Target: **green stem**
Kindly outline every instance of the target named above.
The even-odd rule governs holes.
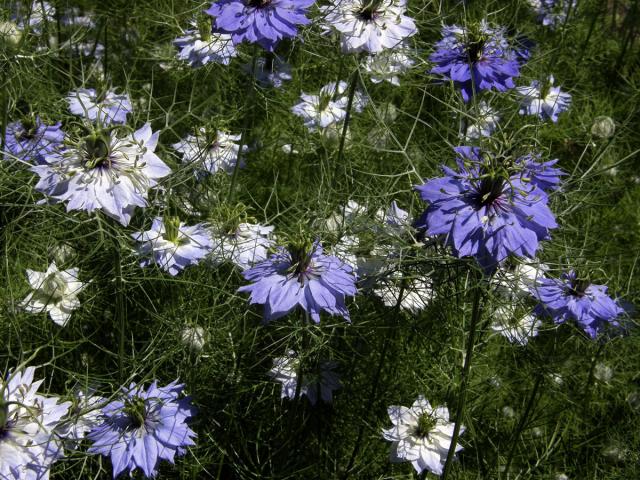
[[[473,355],[476,332],[483,311],[481,307],[484,290],[484,285],[475,285],[476,290],[473,301],[471,322],[466,351],[463,369],[461,377],[461,383],[459,397],[456,412],[454,429],[450,446],[448,451],[442,476],[442,480],[446,480],[450,471],[452,463],[454,457],[462,423],[471,364]]]
[[[508,473],[513,460],[519,438],[529,418],[530,413],[533,408],[541,383],[542,385],[543,376],[542,374],[538,374],[526,405],[525,410],[516,428],[513,433],[510,441],[511,445],[504,471]]]
[[[115,311],[119,328],[118,364],[120,381],[125,382],[125,338],[126,334],[125,329],[125,318],[126,314],[124,301],[124,297],[122,289],[122,277],[121,258],[119,245],[116,239],[114,237],[115,255],[115,282],[116,288]]]
[[[350,80],[348,94],[348,101],[346,109],[346,113],[343,125],[339,143],[338,153],[336,161],[335,170],[337,177],[337,171],[341,164],[343,164],[344,158],[344,149],[346,137],[350,120],[353,103],[359,78],[359,72],[357,67]],[[347,177],[346,170],[346,165],[344,166],[345,174],[345,178]]]
[[[593,358],[591,363],[589,372],[586,383],[583,389],[583,395],[584,399],[583,404],[584,406],[588,411],[591,397],[592,389],[591,387],[594,381],[595,367],[604,350],[605,342],[601,342],[596,353]]]

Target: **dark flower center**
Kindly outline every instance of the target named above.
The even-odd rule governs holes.
[[[270,5],[272,1],[273,0],[248,0],[246,5],[256,8],[264,8]]]
[[[135,398],[125,400],[123,411],[128,418],[130,422],[130,426],[135,429],[139,428],[145,424],[146,414],[147,414],[145,400],[139,397],[133,397]]]
[[[501,178],[489,177],[481,180],[477,192],[477,200],[482,208],[494,205],[498,199],[502,196],[504,188],[504,180]]]
[[[586,290],[590,284],[588,280],[579,279],[574,282],[573,285],[568,287],[567,292],[570,295],[580,298],[584,297],[586,294]]]
[[[298,279],[299,283],[304,284],[307,278],[306,273],[307,275],[310,265],[313,251],[313,247],[311,243],[307,241],[302,240],[300,241],[293,241],[289,243],[288,250],[292,261],[288,271]]]
[[[471,63],[476,63],[481,59],[488,39],[486,34],[482,32],[479,26],[471,26],[466,35],[466,47],[468,58]]]
[[[436,424],[436,419],[426,412],[419,416],[418,422],[413,431],[413,435],[420,438],[424,438],[428,437],[433,430]]]
[[[37,131],[37,126],[32,119],[26,119],[22,121],[22,131],[19,131],[15,138],[19,139],[32,140],[36,137]]]
[[[363,21],[372,21],[379,17],[382,12],[381,8],[380,8],[383,0],[370,0],[365,4],[356,12],[358,18]]]
[[[8,409],[8,405],[5,401],[0,401],[0,439],[7,434],[9,426],[8,413],[9,415]]]
[[[110,166],[110,151],[108,139],[98,136],[90,136],[85,139],[84,147],[86,154],[85,166],[88,168],[96,168],[105,165]]]

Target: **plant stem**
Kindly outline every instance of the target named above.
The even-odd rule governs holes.
[[[476,290],[473,301],[472,313],[470,329],[467,341],[467,345],[463,369],[461,377],[461,382],[458,403],[456,411],[455,424],[451,442],[445,463],[442,476],[442,480],[446,480],[451,468],[451,465],[454,457],[462,423],[462,418],[464,411],[468,382],[473,353],[477,327],[482,316],[482,309],[481,307],[484,290],[484,285],[475,285]]]
[[[542,383],[543,378],[543,374],[538,374],[526,405],[525,410],[518,424],[511,437],[511,445],[504,471],[508,474],[516,449],[518,441],[522,431],[525,427],[532,409],[535,403],[535,400],[538,394],[539,388]]]
[[[348,92],[348,101],[346,109],[346,113],[339,142],[338,154],[336,159],[335,172],[337,177],[337,171],[344,160],[344,147],[352,110],[353,103],[359,78],[359,72],[357,67],[350,80]],[[345,178],[347,177],[346,172],[346,164],[345,167]]]
[[[595,371],[595,367],[597,362],[601,356],[605,346],[605,342],[603,340],[599,346],[597,351],[592,360],[589,372],[586,383],[583,390],[583,396],[584,400],[583,403],[584,406],[588,411],[589,407],[592,390],[591,386],[593,383]]]

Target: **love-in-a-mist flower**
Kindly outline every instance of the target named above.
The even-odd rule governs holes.
[[[187,163],[194,163],[194,173],[198,176],[205,174],[213,174],[219,171],[223,171],[229,174],[233,174],[237,161],[239,169],[245,166],[240,153],[247,151],[247,145],[240,146],[241,135],[235,135],[222,131],[210,131],[203,127],[197,130],[195,135],[188,135],[179,142],[172,145],[175,150],[183,154],[183,161]]]
[[[354,296],[357,291],[352,268],[341,261],[335,256],[325,255],[319,242],[293,241],[286,247],[278,247],[276,252],[264,261],[243,272],[244,278],[253,283],[239,288],[238,292],[250,292],[250,304],[264,304],[264,321],[268,322],[286,315],[298,306],[308,313],[314,322],[320,323],[320,313],[324,311],[332,315],[338,315],[350,322],[350,316],[345,304],[345,296]]]
[[[255,66],[253,61],[243,66],[243,69],[254,77],[257,83],[264,87],[270,87],[281,88],[285,81],[292,80],[291,66],[281,58],[273,54],[269,54],[266,58],[263,57],[255,59]]]
[[[577,0],[528,0],[538,17],[538,21],[544,25],[554,29],[558,26],[563,24],[566,20],[569,10],[575,10],[577,4]]]
[[[232,262],[243,270],[246,270],[268,258],[268,249],[274,245],[272,234],[275,227],[266,225],[243,222],[232,226],[221,224],[215,225],[211,228],[213,239],[213,249],[210,257],[214,263]]]
[[[12,371],[4,378],[0,377],[0,479],[5,480],[48,480],[50,467],[55,461],[63,456],[62,444],[54,431],[69,410],[70,402],[59,403],[59,397],[41,395],[37,393],[44,380],[34,381],[35,367],[28,367],[23,370]]]
[[[28,269],[26,271],[29,284],[33,289],[21,303],[20,307],[30,313],[38,313],[47,312],[54,323],[60,326],[65,326],[69,320],[73,311],[81,306],[78,296],[87,285],[79,280],[79,268],[74,268],[60,271],[54,260],[44,273]]]
[[[42,122],[37,115],[33,118],[27,118],[21,121],[9,123],[6,128],[5,137],[5,159],[10,159],[14,157],[29,163],[43,163],[45,156],[61,148],[66,135],[61,128],[60,121],[53,125],[48,125]]]
[[[515,87],[513,79],[519,75],[519,64],[514,51],[505,37],[504,28],[494,28],[489,26],[485,20],[478,24],[474,24],[464,27],[455,25],[443,27],[442,33],[443,39],[436,43],[436,50],[430,57],[430,61],[436,64],[430,72],[453,82],[456,87],[460,89],[464,101],[468,102],[475,92],[494,89],[501,92]]]
[[[56,428],[56,433],[64,439],[65,448],[75,449],[88,433],[100,423],[101,407],[107,403],[106,398],[94,394],[94,390],[78,388],[73,392],[73,400],[67,416],[63,420]]]
[[[205,12],[214,17],[214,31],[231,35],[232,40],[236,44],[244,42],[257,43],[266,50],[273,51],[281,40],[296,37],[298,25],[306,25],[311,22],[306,16],[308,10],[315,0],[218,0]]]
[[[282,384],[281,398],[295,399],[300,375],[302,378],[298,396],[306,396],[311,404],[315,405],[319,398],[325,403],[333,403],[333,392],[341,387],[341,383],[337,374],[334,370],[337,366],[336,362],[326,361],[313,362],[308,359],[301,360],[294,350],[287,350],[286,356],[274,358],[273,367],[268,373],[274,380]]]
[[[590,338],[594,339],[608,326],[619,327],[620,323],[616,319],[624,313],[624,309],[607,294],[608,287],[604,285],[592,284],[587,280],[579,277],[574,270],[563,273],[559,279],[553,278],[541,278],[531,290],[532,295],[540,302],[534,311],[539,316],[550,316],[556,324],[574,321]]]
[[[499,295],[504,298],[516,302],[531,296],[531,290],[536,284],[538,280],[544,278],[545,273],[549,267],[534,259],[529,259],[525,258],[518,262],[506,262],[501,265],[490,280],[492,284]]]
[[[213,62],[228,65],[233,57],[237,55],[236,49],[230,35],[222,33],[212,33],[212,22],[210,18],[199,24],[192,22],[191,27],[185,31],[183,35],[175,39],[173,43],[179,50],[177,58],[188,63],[191,67],[200,67]]]
[[[412,278],[403,278],[400,272],[394,272],[376,283],[373,293],[382,299],[383,303],[388,307],[396,307],[396,306],[413,314],[417,314],[422,310],[428,306],[435,296],[432,282],[430,278],[423,276]]]
[[[124,124],[127,120],[127,114],[132,111],[132,107],[130,99],[127,94],[119,94],[113,89],[109,89],[99,93],[94,89],[81,88],[77,90],[69,93],[67,97],[70,112],[102,125],[119,124]]]
[[[55,7],[48,2],[40,0],[33,0],[30,6],[25,2],[17,2],[17,9],[12,16],[12,19],[16,21],[21,29],[25,29],[27,25],[32,32],[41,33],[46,25],[49,25],[49,28],[54,28],[56,23],[55,14]]]
[[[213,243],[210,233],[204,223],[188,226],[177,217],[158,217],[153,220],[151,229],[143,232],[137,232],[131,236],[141,244],[138,249],[138,253],[141,257],[140,266],[144,267],[155,264],[174,277],[189,265],[195,265],[212,251]]]
[[[494,268],[510,255],[533,258],[539,248],[540,241],[550,238],[549,230],[558,226],[548,204],[548,195],[535,184],[526,180],[522,171],[516,168],[506,172],[503,166],[495,164],[492,158],[475,147],[456,147],[458,171],[442,166],[445,176],[429,180],[425,184],[416,187],[422,197],[429,205],[417,224],[418,228],[425,228],[428,235],[441,235],[447,245],[451,246],[455,255],[459,257],[474,256],[482,266],[488,269]]]
[[[348,104],[348,96],[345,95],[348,85],[344,80],[339,82],[331,82],[320,89],[319,95],[313,95],[302,93],[300,99],[302,100],[291,108],[292,113],[302,118],[306,127],[312,132],[320,129],[324,129],[332,125],[343,121],[346,117]],[[368,98],[356,90],[352,104],[353,111],[357,112],[361,112],[368,102]]]
[[[160,132],[153,133],[148,123],[135,132],[120,138],[114,129],[110,132],[95,132],[76,141],[75,145],[70,146],[63,151],[46,157],[47,165],[38,165],[31,167],[32,171],[39,175],[40,179],[35,188],[49,197],[50,202],[67,202],[67,211],[82,210],[90,213],[98,209],[126,226],[130,221],[136,207],[146,207],[149,188],[157,186],[157,181],[171,173],[170,168],[154,153]]]
[[[173,464],[175,457],[184,455],[187,447],[195,445],[194,439],[197,435],[188,427],[188,422],[197,412],[189,397],[182,397],[183,385],[174,381],[162,388],[155,380],[145,391],[144,385],[132,383],[128,387],[122,387],[121,396],[103,407],[100,417],[101,423],[87,435],[87,439],[93,443],[87,452],[110,457],[113,469],[113,479],[123,472],[129,472],[131,476],[136,469],[140,469],[146,478],[157,475],[158,466],[161,460],[166,460]]]
[[[417,30],[414,20],[406,14],[406,0],[333,0],[330,4],[319,8],[324,15],[324,20],[327,27],[332,27],[340,33],[342,48],[344,52],[354,52],[365,51],[371,53],[378,53],[385,49],[397,48],[405,39],[416,34]]]
[[[556,166],[558,159],[554,159],[547,161],[541,161],[539,154],[529,154],[521,157],[516,160],[516,165],[523,169],[523,174],[529,181],[537,186],[541,189],[547,192],[558,190],[561,186],[563,176],[568,174]]]
[[[534,315],[518,308],[514,305],[501,305],[493,311],[492,317],[494,321],[491,325],[491,329],[503,336],[511,343],[519,345],[526,345],[531,338],[537,336],[539,328],[543,323]]]
[[[571,101],[571,95],[561,91],[559,87],[554,87],[554,78],[551,74],[546,82],[542,83],[535,79],[529,86],[518,87],[516,90],[521,97],[520,115],[537,115],[540,119],[545,120],[549,119],[553,122],[557,122],[559,114],[569,108]]]
[[[370,80],[374,83],[378,83],[386,81],[396,86],[400,85],[399,77],[405,73],[412,67],[415,62],[411,57],[409,49],[402,45],[400,47],[388,50],[384,50],[376,54],[367,56],[362,64],[364,69],[369,75]]]
[[[387,411],[393,426],[388,429],[383,429],[383,437],[392,443],[390,458],[392,462],[411,462],[416,471],[419,475],[425,470],[437,475],[442,474],[447,454],[451,444],[454,427],[454,423],[449,421],[449,413],[446,407],[433,407],[423,396],[419,396],[410,408],[402,406],[390,406]],[[459,452],[463,447],[456,444],[455,452]],[[465,427],[460,427],[460,433],[464,433]]]
[[[500,118],[494,109],[488,105],[485,101],[481,101],[478,105],[476,112],[472,112],[469,118],[465,116],[466,128],[464,133],[461,132],[460,136],[466,140],[475,140],[484,137],[490,137],[496,129]]]

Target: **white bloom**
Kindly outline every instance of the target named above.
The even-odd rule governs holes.
[[[189,163],[193,163],[198,166],[195,171],[196,175],[211,174],[221,171],[232,174],[238,161],[240,162],[238,166],[240,168],[244,167],[244,161],[240,159],[241,149],[239,142],[241,139],[241,135],[233,135],[219,130],[214,134],[208,133],[205,128],[199,128],[195,136],[190,134],[184,139],[179,142],[172,145],[174,149],[183,154],[183,161]],[[246,144],[242,148],[242,153],[247,150]]]
[[[333,214],[325,221],[325,227],[328,231],[336,233],[351,227],[356,218],[366,213],[366,206],[361,205],[354,200],[349,200],[340,211]]]
[[[109,125],[113,123],[122,124],[126,123],[127,119],[127,114],[132,111],[132,105],[128,94],[117,94],[113,88],[105,91],[100,94],[94,89],[81,88],[68,94],[67,99],[71,113],[87,118],[92,121],[105,125]]]
[[[78,389],[74,393],[74,400],[69,411],[67,418],[56,428],[56,432],[65,439],[65,445],[67,448],[74,449],[78,447],[79,443],[86,435],[91,430],[100,423],[101,407],[107,403],[107,399],[103,397],[93,395],[94,390],[90,389],[86,390]]]
[[[281,148],[284,153],[287,154],[299,154],[299,151],[293,148],[292,144],[283,144]]]
[[[312,405],[316,404],[319,396],[324,403],[332,403],[333,397],[333,391],[340,388],[341,384],[337,374],[333,371],[337,365],[334,361],[322,361],[315,365],[305,365],[304,360],[302,363],[302,384],[300,387],[299,396],[306,395]],[[301,367],[300,360],[297,356],[296,352],[292,350],[288,350],[285,357],[276,357],[273,362],[273,367],[268,373],[274,380],[282,383],[281,398],[295,399],[298,377]]]
[[[492,330],[504,336],[509,342],[521,345],[526,345],[530,338],[537,336],[539,328],[543,323],[532,313],[520,314],[515,307],[507,306],[501,306],[495,309],[493,316],[495,320],[491,326]]]
[[[179,50],[177,58],[182,61],[186,61],[191,67],[200,67],[208,63],[213,62],[228,65],[233,57],[238,55],[232,40],[231,35],[218,33],[207,33],[204,37],[200,32],[195,22],[192,22],[192,28],[185,31],[183,36],[176,38],[173,43]]]
[[[545,83],[534,80],[530,86],[517,87],[516,91],[521,97],[521,103],[520,114],[527,115],[537,115],[543,120],[549,119],[553,122],[557,122],[559,114],[568,109],[571,102],[571,94],[561,91],[560,87],[554,87],[554,78],[551,74]]]
[[[247,270],[255,264],[266,260],[268,256],[268,249],[276,243],[272,238],[273,226],[267,226],[259,224],[244,223],[240,223],[234,231],[230,232],[226,232],[219,228],[212,228],[214,242],[211,258],[215,263],[221,263],[226,261],[230,261],[238,266],[243,270]]]
[[[398,462],[410,461],[418,474],[426,470],[437,475],[442,474],[443,468],[452,439],[454,427],[454,423],[449,421],[449,413],[447,407],[440,407],[432,408],[430,404],[423,396],[419,396],[410,409],[403,406],[390,406],[387,411],[393,426],[389,429],[383,429],[383,437],[387,440],[392,442],[391,453],[391,462]],[[455,449],[456,453],[463,449],[462,445],[456,445]],[[460,433],[464,433],[464,427],[460,427]]]
[[[86,13],[83,14],[80,9],[76,7],[73,7],[66,10],[65,14],[61,18],[61,24],[64,26],[80,27],[91,28],[95,28],[95,23],[92,18],[90,14]]]
[[[187,325],[182,329],[181,334],[181,340],[184,345],[191,349],[195,351],[201,351],[206,343],[206,334],[204,328],[198,325],[194,326]]]
[[[345,235],[335,244],[331,250],[332,255],[337,257],[352,268],[360,280],[370,278],[381,272],[387,261],[387,254],[375,246],[368,254],[361,251],[360,244],[360,239],[354,235]]]
[[[614,135],[616,127],[615,123],[611,117],[605,116],[597,116],[594,120],[594,122],[590,130],[592,135],[604,139],[612,137]]]
[[[466,140],[472,140],[490,136],[496,129],[500,118],[496,113],[485,101],[481,101],[478,107],[478,116],[472,122],[467,125],[466,132],[467,133],[459,135]]]
[[[324,129],[334,124],[342,122],[346,116],[348,104],[348,96],[346,95],[348,84],[344,81],[332,82],[324,86],[320,90],[319,95],[301,94],[301,102],[295,105],[291,109],[292,113],[298,116],[302,117],[305,126],[312,132],[320,129]],[[352,109],[356,112],[361,112],[365,107],[368,102],[368,98],[356,90],[352,104]]]
[[[50,29],[54,27],[56,21],[55,18],[55,9],[49,2],[38,0],[33,0],[30,9],[26,4],[26,2],[18,2],[18,13],[11,18],[17,21],[20,28],[24,29],[26,27],[27,15],[30,12],[28,19],[28,23],[30,30],[36,33],[41,33],[45,25],[48,24]]]
[[[602,362],[598,362],[594,368],[594,378],[599,381],[604,383],[608,383],[611,379],[613,375],[613,371],[611,367]]]
[[[78,280],[79,268],[72,268],[67,270],[59,271],[54,260],[49,266],[45,273],[26,269],[29,284],[33,289],[21,303],[21,308],[30,313],[40,313],[46,311],[54,322],[60,326],[65,326],[70,318],[72,311],[80,307],[80,302],[77,296],[87,285]]]
[[[372,53],[377,53],[385,49],[395,48],[402,43],[404,39],[417,33],[417,29],[413,19],[405,15],[406,9],[406,0],[333,0],[332,4],[319,8],[325,16],[326,27],[332,27],[341,33],[341,42],[343,51],[348,52],[366,51]]]
[[[22,33],[14,22],[0,21],[0,39],[6,42],[11,45],[15,46],[21,41]]]
[[[538,280],[544,277],[544,272],[548,271],[548,266],[540,263],[534,259],[524,259],[523,263],[519,263],[513,267],[508,266],[500,268],[493,278],[493,284],[500,295],[507,299],[516,300],[530,297],[531,290],[535,285]]]
[[[30,169],[39,175],[40,179],[35,188],[50,197],[53,202],[68,202],[66,211],[77,210],[84,210],[90,213],[96,210],[101,210],[107,215],[117,220],[124,226],[128,225],[136,207],[146,207],[149,188],[155,187],[158,180],[168,175],[172,171],[154,152],[157,145],[159,132],[153,133],[149,124],[145,124],[142,128],[123,138],[117,137],[114,131],[107,138],[99,135],[84,138],[79,144],[60,153],[46,157],[47,165],[33,165]]]
[[[59,403],[59,397],[46,397],[36,393],[43,380],[33,381],[35,367],[29,367],[22,371],[17,371],[9,374],[7,379],[0,379],[0,478],[10,480],[48,480],[50,467],[55,461],[63,456],[62,444],[54,434],[54,430],[69,409],[71,402]]]
[[[408,50],[404,47],[391,50],[384,50],[378,54],[367,56],[363,63],[364,70],[369,74],[370,78],[373,83],[378,83],[386,81],[396,86],[400,86],[399,75],[403,74],[412,67],[415,62],[409,55]]]
[[[401,293],[400,308],[415,314],[419,313],[435,298],[432,281],[427,277],[402,280],[402,274],[396,271],[383,280],[379,281],[373,291],[374,294],[381,298],[386,306],[391,307],[395,307],[398,303]]]

